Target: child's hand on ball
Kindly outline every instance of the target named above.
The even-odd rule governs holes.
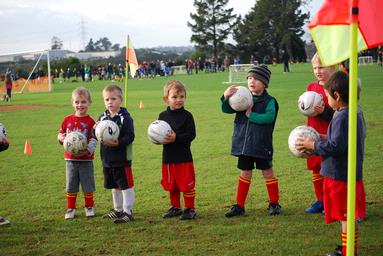
[[[0,144],[9,145],[9,141],[7,137],[5,135],[0,142]]]
[[[325,106],[323,102],[322,103],[314,107],[314,113],[310,116],[316,116],[323,113],[325,108]]]
[[[119,142],[118,139],[115,139],[111,141],[104,142],[104,145],[108,147],[115,147],[119,146]]]
[[[176,138],[176,134],[173,130],[169,135],[168,133],[164,139],[164,143],[162,144],[169,144],[174,142]]]
[[[231,96],[237,91],[237,88],[233,85],[232,85],[226,89],[224,93],[224,99],[226,100]]]
[[[310,138],[308,137],[301,137],[297,139],[295,145],[297,150],[303,151],[307,149],[310,150],[314,150],[314,146],[315,142]]]

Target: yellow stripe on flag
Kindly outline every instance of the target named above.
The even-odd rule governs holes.
[[[332,25],[330,26],[317,26],[310,30],[314,42],[317,47],[320,57],[321,61],[324,66],[330,66],[339,63],[344,60],[349,58],[350,54],[350,43],[349,43],[351,39],[350,34],[350,29],[349,25]],[[364,50],[368,48],[359,30],[358,31],[358,51]]]

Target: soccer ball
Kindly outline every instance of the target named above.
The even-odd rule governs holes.
[[[83,152],[87,149],[87,139],[83,133],[77,131],[73,131],[66,135],[63,144],[65,151],[73,155],[78,155]]]
[[[229,104],[233,110],[238,111],[243,111],[248,109],[251,105],[253,101],[252,95],[249,89],[243,86],[236,86],[237,90],[229,99]]]
[[[120,131],[118,125],[114,122],[110,120],[104,120],[100,122],[99,122],[96,128],[95,133],[96,138],[103,144],[106,142],[111,142],[118,139]]]
[[[301,112],[306,116],[310,116],[315,112],[314,107],[323,103],[322,95],[313,91],[306,91],[299,97],[298,102],[298,107]]]
[[[162,120],[156,120],[150,124],[148,128],[147,133],[149,140],[153,142],[155,144],[163,144],[164,140],[166,136],[167,135],[172,133],[172,129],[168,123]]]
[[[313,152],[310,150],[306,150],[300,151],[296,149],[295,145],[298,138],[303,137],[308,137],[315,141],[318,141],[320,137],[319,133],[314,129],[311,127],[303,125],[304,126],[299,126],[292,130],[289,136],[288,140],[288,144],[289,148],[293,155],[303,158],[307,158],[312,155]]]
[[[2,141],[6,134],[6,130],[5,126],[1,123],[0,124],[0,141]]]

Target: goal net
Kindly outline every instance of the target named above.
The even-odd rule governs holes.
[[[358,57],[358,64],[360,65],[373,64],[373,57],[371,56],[360,56],[362,57]]]
[[[0,61],[3,66],[7,65],[9,70],[7,71],[12,73],[13,83],[12,89],[12,93],[41,92],[48,92],[52,91],[52,81],[50,73],[50,64],[49,51],[45,50],[38,51],[24,52],[19,53],[15,53],[0,55]],[[5,92],[4,83],[0,83],[0,93]]]
[[[255,66],[254,64],[234,64],[229,66],[229,81],[223,83],[236,84],[247,83],[247,78],[246,80],[247,74],[247,73],[251,68]]]

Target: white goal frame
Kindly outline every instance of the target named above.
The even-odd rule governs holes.
[[[32,51],[29,51],[13,53],[5,54],[1,54],[0,57],[9,56],[9,57],[16,56],[22,56],[20,57],[30,54],[40,54],[34,66],[30,72],[28,77],[25,82],[22,88],[19,92],[12,92],[15,93],[23,93],[23,92],[31,77],[33,73],[38,66],[44,55],[45,53],[46,57],[47,65],[48,86],[48,90],[50,93],[53,89],[52,85],[51,76],[50,61],[49,50],[36,50]]]
[[[358,57],[358,64],[361,65],[373,64],[373,57],[371,56],[360,56],[362,57]]]
[[[222,83],[229,84],[242,84],[247,83],[247,78],[246,80],[247,73],[251,68],[257,66],[254,64],[234,64],[229,66],[229,81]]]

